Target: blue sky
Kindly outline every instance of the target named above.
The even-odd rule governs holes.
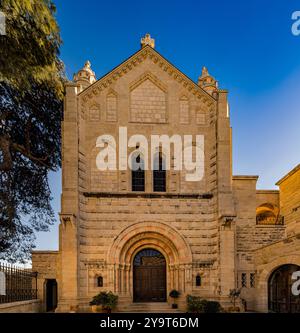
[[[139,49],[141,37],[148,32],[156,39],[156,50],[169,60],[196,82],[203,66],[207,66],[210,73],[216,77],[221,88],[228,89],[233,131],[233,174],[254,174],[260,176],[258,188],[276,188],[275,182],[300,162],[299,150],[300,140],[300,36],[296,37],[291,32],[291,16],[293,12],[300,9],[300,1],[292,0],[254,0],[250,1],[222,0],[206,1],[178,0],[126,1],[56,0],[57,18],[60,26],[63,42],[61,57],[65,64],[67,75],[71,79],[74,72],[81,68],[87,59],[91,61],[93,70],[99,78]],[[58,221],[48,233],[38,233],[37,238],[37,249],[58,249]],[[53,195],[53,207],[57,213],[60,209],[61,177],[59,172],[49,176]]]

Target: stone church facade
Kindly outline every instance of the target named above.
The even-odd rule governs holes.
[[[32,255],[33,270],[38,271],[38,291],[45,310],[49,310],[54,303],[58,312],[89,311],[89,302],[93,296],[101,291],[111,291],[119,296],[118,310],[130,311],[130,305],[136,302],[173,302],[168,295],[173,288],[180,292],[178,303],[181,310],[186,310],[186,294],[195,295],[206,299],[219,301],[225,308],[230,306],[229,291],[235,288],[242,288],[242,297],[250,310],[267,312],[270,308],[270,278],[273,272],[281,266],[288,265],[295,270],[300,264],[300,193],[300,172],[298,167],[279,182],[280,190],[256,190],[257,176],[232,176],[231,131],[227,91],[218,88],[217,82],[204,67],[197,85],[154,49],[154,40],[147,34],[141,41],[141,49],[97,81],[88,61],[74,77],[73,82],[67,83],[62,126],[62,191],[58,251],[35,251]],[[153,135],[204,135],[204,177],[199,181],[186,181],[186,172],[171,169],[157,175],[154,171],[146,170],[141,174],[134,174],[130,169],[101,171],[97,169],[96,161],[99,148],[96,144],[99,135],[108,134],[118,138],[120,126],[127,128],[128,136],[141,133],[148,139]],[[300,309],[297,299],[294,306],[293,312]],[[171,166],[175,162],[171,156]]]

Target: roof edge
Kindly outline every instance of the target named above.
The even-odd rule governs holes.
[[[79,96],[87,92],[93,88],[96,84],[105,79],[111,74],[115,71],[119,70],[122,66],[126,65],[133,57],[139,55],[137,54],[142,53],[146,51],[144,50],[149,50],[152,52],[154,52],[165,61],[168,63],[177,71],[188,80],[191,84],[208,98],[212,101],[214,102],[218,101],[215,98],[206,91],[190,78],[179,69],[172,63],[157,51],[147,44],[146,46],[137,51],[130,56],[118,65],[113,68],[108,72],[94,82],[85,89],[81,91],[78,95]]]
[[[281,178],[281,179],[278,180],[275,185],[279,185],[286,180],[291,176],[297,172],[299,169],[300,171],[300,164],[299,164],[295,167]]]
[[[30,252],[33,254],[58,254],[59,252],[59,250],[34,250]]]
[[[259,176],[257,175],[233,175],[232,178],[234,180],[258,180]]]
[[[256,192],[258,194],[278,194],[279,192],[279,190],[273,189],[257,189]]]

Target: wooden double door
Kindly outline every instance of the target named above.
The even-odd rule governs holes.
[[[166,261],[163,255],[159,252],[155,250],[151,249],[146,249],[139,252],[134,259],[133,276],[134,302],[166,302]]]
[[[273,273],[270,277],[268,285],[269,293],[269,312],[286,313],[300,313],[300,296],[293,295],[292,286],[295,281],[296,280],[292,280],[292,274],[297,271],[300,271],[300,266],[294,265],[283,265],[273,272]]]

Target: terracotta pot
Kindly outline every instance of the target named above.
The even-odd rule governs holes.
[[[92,305],[91,308],[93,313],[101,313],[103,312],[102,305]]]
[[[239,313],[240,312],[240,308],[236,306],[237,307],[232,307],[234,306],[228,308],[228,312],[235,313]]]
[[[102,308],[103,312],[108,313],[108,314],[112,312],[112,309],[109,307],[105,307],[105,306]]]

